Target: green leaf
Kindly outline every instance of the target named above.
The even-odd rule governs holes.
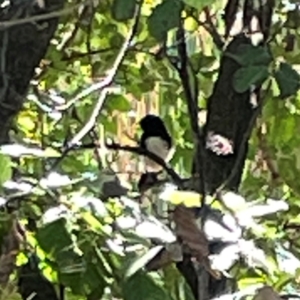
[[[135,300],[139,299],[148,300],[171,300],[171,298],[165,289],[160,285],[148,274],[140,272],[134,275],[124,282],[122,290],[123,292],[123,296],[124,300]]]
[[[261,84],[268,78],[269,74],[268,67],[260,66],[251,66],[247,67],[243,67],[236,71],[234,75],[233,81],[233,85],[236,92],[241,93],[246,92],[252,85],[256,85]]]
[[[185,280],[176,267],[174,263],[170,265],[166,266],[163,270],[165,282],[165,287],[171,295],[173,299],[176,299],[195,300],[195,297],[194,297],[190,287]]]
[[[182,3],[178,0],[165,0],[160,4],[156,6],[151,15],[148,19],[148,28],[151,35],[159,41],[166,39],[168,31],[179,26],[181,17]]]
[[[285,148],[287,149],[281,148],[281,152],[277,152],[278,158],[277,156],[277,161],[279,173],[281,178],[284,178],[285,183],[290,187],[292,188],[293,192],[297,194],[298,195],[300,195],[300,182],[299,182],[297,174],[298,174],[300,168],[300,164],[299,149],[294,149],[293,153],[290,147]]]
[[[10,157],[7,156],[0,153],[0,171],[1,169],[0,176],[0,186],[1,186],[7,181],[11,179],[12,175],[11,161]]]
[[[226,56],[230,57],[240,64],[240,65],[244,67],[248,66],[261,65],[267,66],[271,63],[272,59],[272,57],[268,48],[262,46],[244,45],[240,45],[238,49],[236,54],[235,54],[228,52],[225,53]]]
[[[52,148],[48,147],[44,150],[44,157],[60,157],[61,155],[61,153],[60,153],[56,150]]]
[[[196,53],[190,57],[190,61],[194,69],[195,70],[197,71],[201,69],[205,69],[209,68],[215,63],[216,59],[214,56],[207,56],[202,53]]]
[[[201,202],[201,196],[197,192],[191,191],[171,190],[167,190],[162,193],[161,192],[160,198],[173,204],[174,205],[183,205],[187,207],[199,207],[199,206]]]
[[[295,70],[288,64],[283,62],[284,63],[280,63],[279,69],[275,71],[274,76],[275,79],[277,84],[280,91],[280,97],[285,98],[293,95],[297,93],[297,92],[300,88],[300,77],[299,73]]]
[[[123,112],[128,112],[131,108],[130,102],[129,102],[127,98],[122,95],[117,95],[111,94],[113,95],[110,95],[108,100],[107,103],[107,109],[111,110],[109,111],[117,110]]]
[[[200,10],[204,8],[206,6],[211,4],[213,2],[210,0],[182,0],[184,3],[192,7]]]
[[[256,274],[253,276],[252,277],[249,273],[248,276],[239,280],[239,288],[241,289],[245,289],[250,286],[253,286],[258,285],[265,282],[264,278],[263,278],[257,274]]]
[[[115,0],[113,1],[112,10],[112,16],[115,20],[120,21],[126,21],[133,18],[134,16],[136,4],[136,0]]]
[[[73,249],[73,243],[71,235],[67,227],[67,222],[65,218],[60,218],[52,222],[47,224],[38,231],[36,237],[41,247],[45,252],[50,253],[56,255],[62,251],[69,248]]]
[[[59,273],[58,276],[60,283],[67,287],[69,287],[72,292],[72,294],[79,295],[83,295],[85,294],[83,282],[83,273]]]
[[[97,264],[95,264],[95,259],[94,262],[92,261],[87,262],[86,266],[86,270],[84,274],[83,279],[84,286],[88,287],[92,292],[94,295],[98,295],[96,299],[101,299],[106,285],[106,282],[103,277],[101,273],[101,270]],[[76,282],[73,283],[76,284]]]
[[[282,290],[290,283],[294,281],[295,275],[293,274],[283,272],[279,275],[281,276],[277,279],[276,277],[276,282],[274,282],[274,285],[271,285],[277,290]]]

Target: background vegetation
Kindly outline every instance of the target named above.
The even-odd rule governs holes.
[[[225,294],[230,297],[254,296],[265,299],[298,297],[300,245],[299,241],[300,101],[299,97],[300,31],[300,9],[298,1],[285,1],[139,0],[64,1],[60,0],[2,1],[0,16],[1,116],[0,121],[1,165],[0,271],[1,299],[73,299],[177,300],[208,299]],[[137,122],[147,113],[159,114],[165,122],[176,144],[176,151],[170,167],[165,165],[168,185],[160,184],[141,196],[136,183],[143,171],[142,152],[136,147],[140,129]],[[257,289],[267,285],[274,289],[266,287],[257,294]]]

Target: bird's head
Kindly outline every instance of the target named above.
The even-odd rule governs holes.
[[[139,123],[143,131],[164,130],[165,130],[165,126],[161,118],[155,115],[149,114],[147,115],[141,119]]]

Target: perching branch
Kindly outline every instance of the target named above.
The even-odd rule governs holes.
[[[162,159],[153,153],[144,149],[140,147],[135,146],[121,145],[117,143],[106,143],[105,147],[108,149],[112,150],[121,151],[125,151],[129,152],[148,157],[154,161],[164,169],[172,179],[175,184],[180,188],[184,187],[183,186],[183,179]],[[100,146],[94,143],[90,143],[92,144],[85,144],[81,145],[76,149],[91,149]]]

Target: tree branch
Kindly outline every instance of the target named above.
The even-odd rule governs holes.
[[[182,189],[183,185],[183,179],[175,172],[173,168],[168,165],[165,161],[153,153],[144,149],[140,147],[124,145],[121,145],[117,143],[106,143],[105,147],[110,150],[123,151],[129,152],[148,157],[154,161],[164,169],[172,179],[175,184]],[[90,143],[92,144],[83,144],[74,149],[91,149],[97,147],[101,147],[101,146],[94,143]]]
[[[141,7],[142,5],[142,0],[136,8],[135,17],[134,23],[120,51],[117,57],[113,66],[109,72],[107,77],[99,83],[94,84],[85,90],[76,97],[68,104],[68,108],[72,105],[78,100],[87,96],[93,92],[98,90],[102,90],[97,102],[91,115],[88,122],[85,125],[69,143],[69,147],[72,147],[80,142],[81,140],[87,133],[91,131],[95,124],[98,116],[102,108],[108,94],[110,90],[109,88],[112,84],[116,76],[117,72],[125,57],[130,46],[132,40],[136,33],[139,21]]]
[[[115,78],[119,68],[123,62],[124,59],[130,47],[130,45],[136,33],[139,22],[140,12],[142,4],[142,0],[138,7],[137,5],[134,19],[134,23],[129,33],[128,34],[126,39],[111,69],[107,72],[108,74],[105,79],[92,85],[77,95],[74,99],[70,100],[67,104],[60,108],[60,110],[67,110],[72,106],[79,100],[86,97],[92,93],[98,91],[102,91],[105,93],[109,92],[104,90],[111,86]],[[103,97],[100,95],[99,100]]]

